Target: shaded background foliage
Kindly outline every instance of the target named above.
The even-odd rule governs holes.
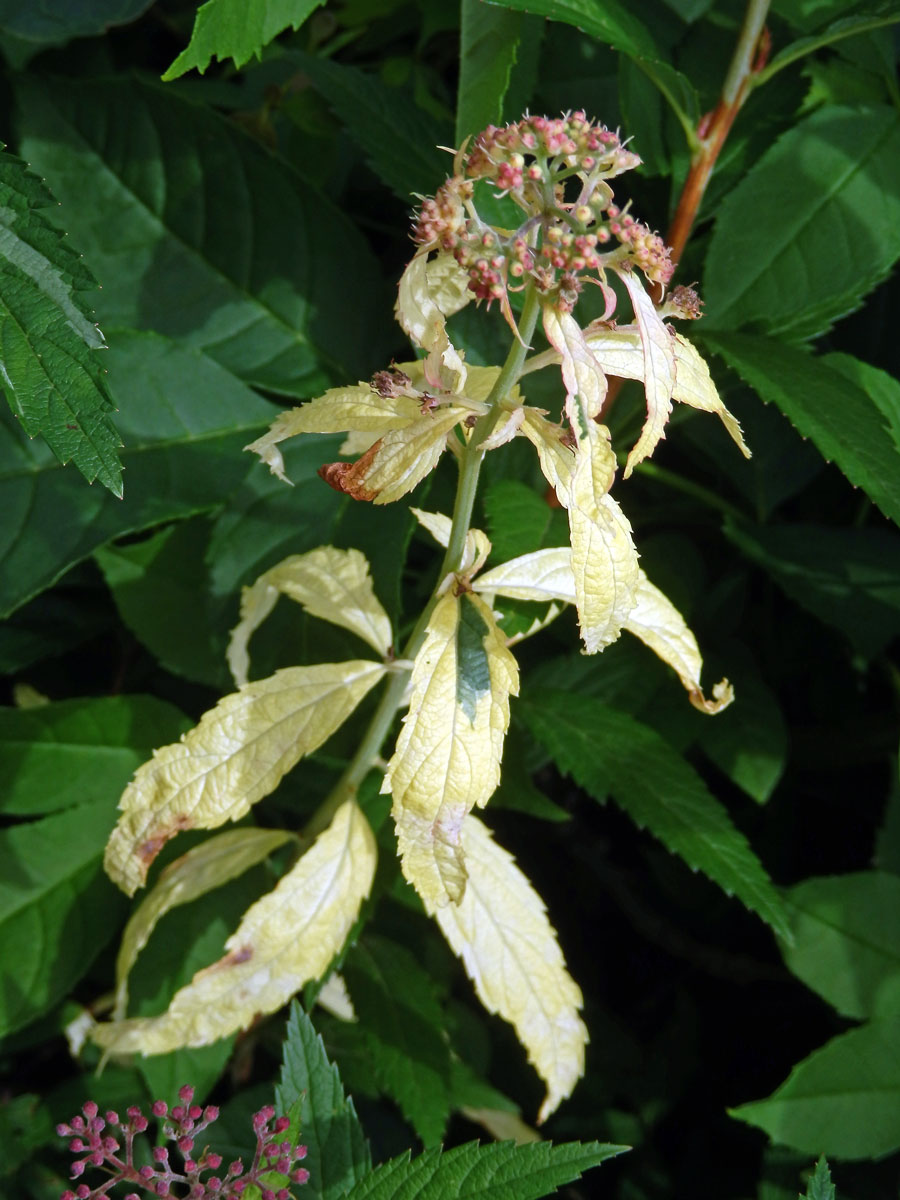
[[[378,594],[401,627],[415,618],[436,563],[402,505],[376,511],[340,498],[315,477],[338,440],[309,439],[285,452],[291,491],[240,452],[283,405],[409,355],[390,316],[413,196],[441,183],[450,147],[488,121],[581,106],[631,136],[646,165],[629,178],[637,214],[664,229],[676,210],[690,161],[684,130],[715,105],[744,11],[729,0],[642,0],[639,17],[611,2],[535,0],[526,7],[389,0],[247,5],[249,35],[234,32],[225,0],[213,0],[192,41],[196,4],[97,0],[46,7],[0,2],[2,139],[44,183],[29,183],[11,159],[0,185],[43,191],[41,244],[108,343],[84,376],[58,369],[77,416],[42,421],[41,381],[30,374],[0,419],[0,666],[7,680],[0,725],[6,787],[0,799],[0,1063],[7,1082],[0,1106],[0,1190],[39,1199],[62,1190],[52,1128],[88,1095],[115,1107],[191,1083],[237,1117],[270,1097],[285,1021],[276,1017],[221,1045],[94,1071],[96,1051],[70,1056],[63,1030],[109,989],[126,905],[100,871],[120,789],[154,747],[174,739],[230,686],[223,655],[240,588],[281,558],[328,541],[369,553]],[[900,803],[897,770],[897,637],[900,606],[900,352],[894,331],[900,242],[900,122],[891,6],[780,0],[768,17],[773,52],[726,142],[678,271],[680,281],[699,280],[708,315],[692,330],[755,454],[744,464],[712,421],[681,411],[654,461],[636,471],[624,500],[649,574],[684,610],[705,652],[710,678],[731,677],[739,701],[712,721],[687,708],[679,687],[640,645],[618,642],[597,659],[579,657],[569,617],[521,649],[523,689],[490,819],[545,896],[586,1003],[588,1075],[545,1133],[629,1143],[636,1149],[575,1186],[572,1195],[786,1199],[820,1150],[837,1160],[838,1191],[866,1200],[897,1195],[900,1136]],[[411,1145],[478,1136],[475,1109],[535,1112],[539,1088],[509,1030],[479,1013],[460,969],[407,897],[386,854],[370,919],[342,966],[362,1019],[352,1026],[316,1009],[316,1019],[380,1158]],[[621,775],[639,729],[654,731],[663,749],[643,760],[643,787],[663,810],[683,770],[687,797],[716,795],[786,894],[796,944],[782,953],[766,928],[640,829],[634,781]],[[165,920],[134,970],[133,1011],[151,1013],[217,953],[246,906],[278,877],[279,856]],[[530,456],[515,445],[486,461],[482,516],[499,559],[565,540]],[[296,827],[337,775],[367,716],[364,710],[257,810],[260,823]],[[344,654],[352,638],[280,607],[254,648],[257,671]],[[506,339],[500,317],[468,308],[452,324],[473,362],[499,359]],[[609,417],[617,444],[629,444],[640,425],[640,394],[626,384]],[[3,356],[18,364],[9,315],[34,300],[13,270],[4,277]],[[804,1058],[829,1047],[793,1085],[809,1098],[762,1103]],[[573,737],[551,746],[547,695],[562,692]],[[446,510],[453,476],[445,466],[413,498]],[[27,431],[97,477],[92,487]],[[376,826],[388,813],[373,786],[366,810]]]

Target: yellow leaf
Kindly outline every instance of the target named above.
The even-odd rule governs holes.
[[[491,543],[484,532],[475,528],[470,528],[467,533],[463,558],[459,568],[459,575],[471,575],[480,570],[490,553]],[[428,531],[440,545],[446,548],[449,544],[452,522],[450,518],[442,514],[432,513],[411,506],[411,511],[421,526]]]
[[[428,253],[420,252],[409,263],[400,279],[395,312],[399,324],[415,344],[429,351],[434,348],[445,326],[445,319],[466,305],[474,295],[468,289],[468,277],[450,253],[442,252],[429,261]]]
[[[548,341],[560,355],[563,380],[566,388],[565,411],[576,437],[584,433],[588,423],[600,414],[607,392],[607,379],[601,366],[586,342],[583,331],[571,313],[559,312],[551,303],[543,304],[543,324]],[[579,404],[577,410],[573,402],[577,395]]]
[[[548,1093],[539,1113],[539,1122],[544,1121],[571,1092],[584,1070],[584,1050],[589,1036],[579,1013],[583,1001],[580,990],[567,971],[563,956],[541,899],[509,853],[496,844],[485,826],[473,816],[467,816],[460,833],[468,870],[468,885],[460,904],[437,908],[429,906],[450,946],[460,957],[484,1007],[511,1023],[531,1062],[546,1085]]]
[[[488,800],[499,782],[503,743],[509,720],[509,696],[518,694],[518,669],[488,606],[479,597],[465,593],[459,597],[448,593],[437,602],[412,671],[410,706],[381,790],[391,793],[403,872],[429,906],[459,900],[465,888],[465,866],[458,835],[465,815]]]
[[[643,287],[636,272],[621,272],[620,277],[631,298],[640,335],[644,357],[643,377],[647,404],[647,418],[638,441],[628,456],[624,477],[628,477],[636,464],[651,455],[659,441],[664,435],[664,429],[672,408],[671,400],[675,382],[675,357],[672,336]]]
[[[676,363],[676,377],[673,398],[696,409],[714,413],[719,416],[729,434],[738,446],[746,459],[752,456],[744,441],[740,425],[736,419],[725,407],[711,378],[707,364],[693,345],[680,334],[674,333],[674,348]]]
[[[302,555],[290,556],[263,574],[249,587],[243,588],[239,623],[232,631],[227,654],[229,666],[238,685],[246,684],[249,661],[247,649],[249,638],[271,611],[279,594],[284,594],[301,605],[313,616],[344,627],[363,639],[383,658],[388,655],[393,640],[389,618],[374,594],[367,559],[356,549],[342,550],[326,545]]]
[[[602,490],[604,479],[611,483],[615,462],[608,444],[608,435],[604,427],[593,425],[594,434],[587,445],[579,445],[576,451],[575,466],[566,502],[568,508],[576,599],[581,633],[588,653],[595,653],[618,638],[623,624],[633,606],[639,571],[637,553],[632,540],[630,524],[613,498]]]
[[[518,1146],[542,1141],[541,1135],[524,1121],[517,1113],[502,1109],[462,1106],[459,1111],[468,1120],[480,1125],[497,1141],[515,1141]]]
[[[159,1016],[131,1019],[94,1026],[91,1038],[113,1054],[162,1054],[178,1048],[204,1046],[248,1025],[259,1015],[275,1011],[308,982],[322,976],[343,945],[370,890],[376,864],[376,843],[366,818],[355,803],[349,800],[339,808],[331,823],[276,887],[251,907],[226,943],[227,955],[195,975],[192,981],[175,994],[167,1011]]]
[[[341,489],[361,499],[371,499],[377,504],[391,503],[406,494],[434,469],[446,445],[448,435],[456,425],[468,415],[468,409],[449,404],[435,410],[423,412],[405,428],[386,434],[342,476]]]
[[[272,424],[268,432],[243,448],[260,456],[274,474],[289,484],[278,444],[303,433],[329,433],[351,431],[368,432],[375,436],[403,427],[420,415],[420,406],[415,398],[403,395],[384,397],[375,392],[369,384],[362,383],[354,387],[335,388],[301,406],[281,413]]]
[[[575,463],[573,449],[564,441],[565,435],[560,426],[549,421],[535,409],[528,407],[525,411],[521,432],[534,445],[537,452],[542,472],[547,480],[554,489],[561,504],[566,505]]]
[[[152,759],[139,768],[118,804],[122,814],[106,848],[105,867],[111,879],[130,895],[145,882],[149,867],[165,843],[181,831],[192,828],[212,828],[243,816],[257,800],[270,793],[300,758],[316,749],[346,720],[363,697],[384,675],[385,667],[371,661],[357,660],[343,663],[281,669],[269,678],[245,685],[239,691],[223,698],[180,742],[156,750]]]
[[[733,691],[725,679],[714,687],[712,701],[705,698],[700,683],[702,660],[696,640],[680,613],[662,592],[653,585],[642,570],[635,595],[636,602],[623,627],[639,638],[662,659],[676,670],[695,707],[707,713],[718,712],[733,700]]]
[[[426,274],[428,290],[433,301],[445,317],[450,317],[469,303],[474,297],[474,293],[468,289],[469,275],[458,263],[452,253],[441,251],[427,261]]]
[[[235,878],[263,859],[294,836],[287,831],[255,828],[244,828],[225,832],[208,839],[167,866],[152,889],[134,911],[124,930],[116,963],[116,998],[114,1016],[117,1020],[125,1015],[128,997],[127,984],[128,975],[159,920],[170,910],[193,900]]]
[[[543,602],[558,600],[574,604],[576,598],[570,546],[540,550],[515,558],[480,575],[472,585],[475,591],[486,596],[500,595],[515,599]]]

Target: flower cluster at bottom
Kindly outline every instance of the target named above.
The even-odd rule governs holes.
[[[153,1164],[135,1165],[135,1136],[146,1131],[150,1122],[136,1105],[129,1108],[123,1121],[115,1111],[107,1111],[104,1118],[94,1102],[85,1102],[81,1114],[56,1128],[59,1135],[70,1138],[69,1149],[77,1156],[71,1170],[72,1179],[80,1177],[90,1165],[108,1172],[109,1178],[92,1189],[83,1183],[63,1193],[61,1200],[88,1200],[109,1195],[112,1188],[119,1183],[131,1183],[152,1196],[182,1200],[223,1200],[241,1196],[251,1184],[258,1188],[263,1200],[292,1200],[288,1187],[270,1188],[271,1176],[276,1173],[296,1184],[306,1183],[310,1172],[293,1164],[306,1156],[306,1146],[277,1140],[290,1126],[288,1117],[275,1118],[275,1110],[267,1105],[253,1116],[252,1123],[257,1142],[252,1163],[246,1174],[241,1159],[231,1162],[223,1174],[203,1175],[220,1169],[223,1157],[205,1148],[197,1158],[193,1157],[196,1140],[219,1116],[217,1107],[193,1105],[194,1089],[186,1085],[178,1091],[182,1103],[170,1109],[162,1100],[153,1103],[151,1113],[159,1120],[164,1140],[174,1142],[182,1161],[180,1170],[172,1165],[168,1148],[159,1145],[152,1149]],[[138,1193],[131,1190],[123,1200],[139,1200]],[[124,1144],[124,1151],[112,1131],[118,1129]]]

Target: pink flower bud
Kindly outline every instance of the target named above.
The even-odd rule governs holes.
[[[158,1100],[153,1103],[151,1110],[155,1117],[165,1117],[168,1112],[168,1106],[163,1100]]]

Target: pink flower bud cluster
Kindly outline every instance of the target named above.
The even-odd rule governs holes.
[[[137,1106],[128,1108],[124,1121],[111,1109],[102,1118],[95,1102],[86,1101],[81,1114],[56,1128],[59,1136],[70,1138],[69,1149],[77,1156],[72,1165],[71,1178],[78,1179],[88,1167],[101,1168],[108,1177],[93,1189],[83,1183],[63,1193],[61,1200],[92,1200],[109,1196],[112,1188],[119,1183],[130,1184],[148,1195],[169,1200],[236,1200],[251,1183],[259,1187],[263,1200],[293,1200],[288,1187],[274,1191],[262,1183],[262,1177],[276,1171],[298,1185],[308,1181],[309,1172],[293,1165],[307,1155],[306,1147],[278,1139],[291,1125],[285,1116],[273,1121],[274,1109],[269,1105],[252,1117],[257,1144],[251,1169],[245,1174],[241,1159],[233,1161],[223,1173],[200,1177],[210,1171],[219,1172],[223,1157],[205,1148],[195,1156],[196,1139],[218,1118],[219,1112],[215,1106],[193,1105],[194,1088],[183,1086],[178,1093],[182,1103],[169,1110],[165,1101],[155,1101],[150,1110],[160,1123],[163,1138],[174,1143],[182,1160],[180,1168],[170,1164],[170,1150],[164,1145],[151,1149],[153,1164],[135,1165],[134,1138],[147,1130],[149,1122]],[[140,1200],[139,1192],[131,1189],[122,1200]]]
[[[465,157],[465,174],[472,179],[492,179],[504,192],[521,190],[527,181],[536,184],[547,178],[547,163],[551,175],[566,167],[597,179],[614,177],[639,165],[641,159],[622,145],[618,134],[588,120],[583,110],[555,119],[539,116],[526,116],[521,121],[502,127],[490,126],[476,138],[472,148]]]
[[[613,194],[607,180],[639,165],[641,159],[623,145],[617,133],[591,121],[580,111],[555,119],[528,116],[505,127],[490,126],[477,137],[470,151],[457,155],[456,172],[431,198],[423,198],[412,236],[419,246],[451,253],[469,278],[468,288],[480,300],[508,305],[507,290],[522,287],[528,275],[545,295],[563,286],[572,294],[572,280],[583,275],[605,285],[605,271],[639,268],[650,281],[666,286],[674,269],[662,238],[613,203]],[[512,197],[527,216],[519,228],[510,233],[488,225],[478,216],[473,181],[487,180]]]

